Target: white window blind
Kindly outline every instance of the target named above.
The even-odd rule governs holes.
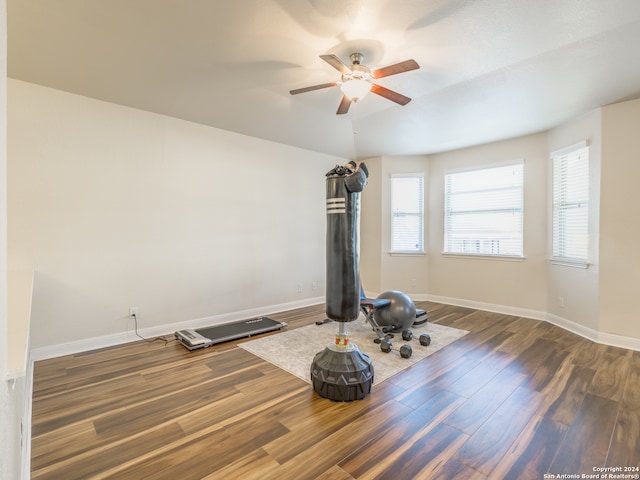
[[[588,224],[589,202],[589,154],[587,145],[581,144],[552,154],[553,172],[552,253],[552,259],[568,261],[588,262]]]
[[[476,255],[523,256],[523,162],[516,164],[445,174],[445,253]]]
[[[424,174],[394,174],[391,178],[391,252],[402,253],[422,253],[424,249]]]

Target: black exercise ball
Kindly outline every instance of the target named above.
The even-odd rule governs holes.
[[[410,297],[404,293],[399,291],[387,291],[380,294],[377,299],[389,299],[391,304],[387,307],[376,309],[374,313],[374,318],[378,325],[390,327],[390,330],[408,330],[412,325],[416,317],[416,309],[414,304]]]

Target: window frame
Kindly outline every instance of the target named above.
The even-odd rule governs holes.
[[[392,255],[426,255],[425,246],[425,176],[424,172],[412,172],[410,173],[392,173],[390,176],[390,199],[389,203],[390,207],[390,249],[389,253]],[[394,242],[396,221],[394,219],[398,213],[405,216],[413,216],[418,218],[419,225],[418,230],[419,238],[417,239],[419,244],[416,249],[404,249],[396,248],[396,243]],[[420,192],[419,197],[416,201],[417,212],[401,211],[395,212],[395,198],[394,191],[399,185],[394,181],[401,179],[419,179]]]
[[[590,181],[591,173],[590,169],[591,165],[589,145],[587,141],[582,141],[564,148],[551,152],[549,156],[550,164],[550,212],[549,245],[549,259],[552,264],[583,268],[588,268],[590,264],[590,257],[591,237],[589,227],[590,208],[591,198]],[[557,230],[557,212],[560,208],[562,212],[578,208],[584,210],[583,222],[573,228],[582,228],[585,233],[584,257],[567,255],[566,252],[572,248],[566,245],[567,234],[560,234]],[[586,154],[586,164],[581,166],[584,171],[580,172],[584,177],[584,182],[580,187],[586,196],[580,200],[565,201],[557,199],[557,195],[566,199],[567,182],[565,178],[563,185],[557,185],[556,165],[560,160],[568,161]],[[565,241],[556,250],[556,241],[562,241],[563,237]],[[572,227],[563,223],[562,228],[565,232]],[[560,167],[566,172],[568,166]],[[559,188],[565,189],[558,193]],[[559,203],[565,207],[558,206]]]
[[[525,181],[525,162],[523,158],[519,158],[503,162],[497,163],[487,164],[459,169],[444,171],[443,200],[443,256],[481,258],[501,260],[515,260],[520,261],[525,259],[525,237],[524,233],[525,211],[524,199]],[[452,212],[450,205],[452,201],[448,187],[449,177],[453,175],[490,170],[501,168],[512,168],[516,166],[520,168],[521,179],[521,183],[517,188],[519,206],[516,211],[518,212],[520,220],[519,235],[519,245],[520,249],[519,253],[514,254],[506,253],[493,253],[481,250],[477,252],[469,251],[459,251],[452,247],[452,231],[451,226]],[[485,240],[488,241],[491,239],[476,238],[471,240],[478,242]],[[510,187],[506,184],[502,189],[508,190]],[[481,194],[482,190],[481,188],[474,193]],[[515,209],[511,208],[505,208],[505,211]],[[499,241],[499,239],[493,239],[492,242]],[[483,210],[478,208],[477,213]],[[491,233],[490,229],[486,230]]]

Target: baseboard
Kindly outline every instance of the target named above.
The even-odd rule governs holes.
[[[324,297],[316,297],[306,299],[224,314],[206,317],[141,329],[137,330],[141,337],[152,338],[165,335],[172,335],[176,330],[200,328],[246,319],[319,304],[324,302]],[[103,336],[90,338],[66,343],[32,349],[30,353],[32,361],[37,361],[109,347],[140,340],[133,330]]]
[[[567,319],[541,311],[442,296],[423,294],[410,294],[411,298],[415,301],[428,301],[532,319],[545,321],[595,342],[608,345],[640,351],[640,339],[599,332]],[[163,335],[170,335],[177,330],[198,328],[226,323],[318,304],[324,302],[324,297],[316,297],[303,300],[279,304],[225,314],[211,316],[139,330],[139,334],[147,339]],[[38,348],[31,350],[31,360],[36,361],[128,343],[139,340],[133,331],[128,331],[110,335],[85,339],[68,343]]]
[[[535,310],[488,303],[448,297],[432,295],[410,295],[414,301],[427,301],[475,309],[484,311],[540,320],[546,320],[547,315],[546,312]]]
[[[640,351],[640,339],[636,338],[622,336],[613,334],[598,332],[598,343],[604,344],[627,349],[638,351]]]
[[[538,320],[546,321],[563,329],[571,332],[596,343],[608,345],[633,350],[640,351],[640,339],[612,334],[600,332],[570,320],[546,312],[507,306],[474,301],[440,296],[415,294],[410,297],[415,301],[430,301],[445,304],[510,315]]]
[[[583,337],[596,343],[633,350],[640,351],[640,339],[636,338],[622,336],[614,334],[600,332],[567,319],[549,313],[546,318],[548,322]]]

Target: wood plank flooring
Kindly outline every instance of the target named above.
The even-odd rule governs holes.
[[[596,344],[545,322],[426,302],[416,302],[429,313],[429,321],[471,331],[468,335],[380,384],[363,400],[350,403],[333,402],[317,396],[310,385],[236,346],[241,340],[190,353],[177,343],[141,342],[38,362],[33,373],[32,479],[252,479],[339,480],[360,479],[539,479],[566,474],[594,474],[597,467],[625,467],[637,475],[640,462],[640,352]],[[270,316],[288,323],[291,330],[324,318],[324,305],[318,305]]]

